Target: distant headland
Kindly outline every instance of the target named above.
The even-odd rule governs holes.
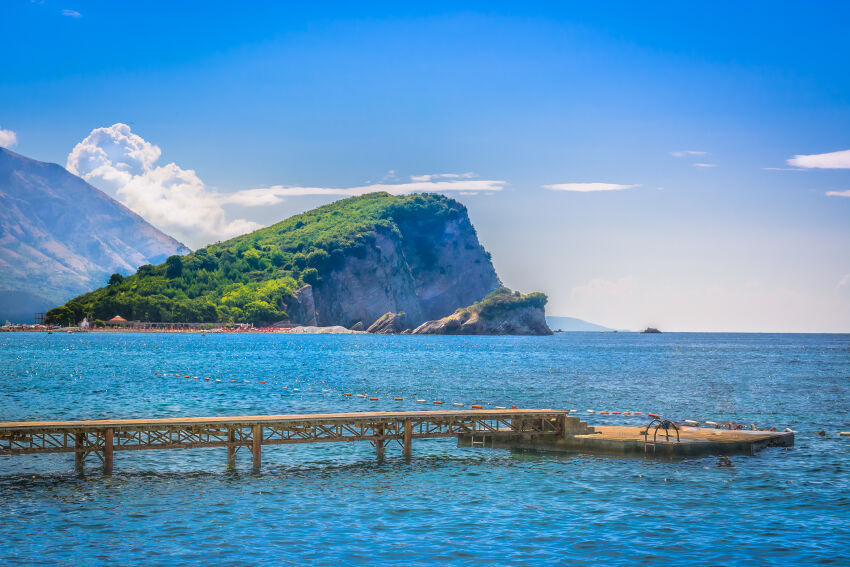
[[[551,334],[543,313],[547,298],[540,292],[523,295],[502,287],[488,254],[481,245],[464,206],[452,199],[436,194],[393,195],[374,193],[339,201],[305,212],[263,229],[180,256],[172,255],[163,263],[142,265],[134,275],[110,277],[109,284],[47,311],[45,323],[75,323],[86,317],[95,326],[102,326],[117,314],[128,321],[188,323],[245,324],[262,327],[333,327],[382,333],[450,334]]]

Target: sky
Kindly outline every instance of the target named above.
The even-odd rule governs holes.
[[[343,197],[373,191],[443,193],[463,202],[504,283],[514,289],[548,293],[547,314],[578,317],[614,328],[639,329],[651,325],[670,331],[850,332],[850,42],[846,42],[847,2],[537,3],[318,3],[314,6],[201,2],[159,3],[5,0],[1,2],[0,145],[36,159],[59,163],[132,208],[157,227],[196,248]]]

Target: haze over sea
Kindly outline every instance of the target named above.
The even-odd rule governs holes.
[[[731,467],[715,457],[677,462],[459,448],[453,440],[414,441],[412,462],[406,463],[394,443],[381,464],[368,444],[338,443],[264,448],[261,473],[251,475],[249,451],[240,451],[236,471],[226,471],[224,450],[116,452],[114,476],[103,478],[92,455],[85,478],[74,475],[71,455],[0,457],[0,499],[2,507],[0,562],[36,565],[259,565],[574,564],[850,564],[850,442],[836,433],[850,428],[850,335],[565,333],[551,337],[500,337],[81,333],[77,334],[7,333],[0,335],[0,420],[118,418],[423,409],[416,398],[454,402],[581,410],[592,424],[641,424],[647,418],[588,415],[586,409],[657,412],[673,419],[730,420],[799,431],[791,449],[768,449],[753,457],[731,457]],[[344,391],[380,397],[377,402],[341,396]]]

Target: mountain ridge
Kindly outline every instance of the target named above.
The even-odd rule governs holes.
[[[137,214],[57,164],[42,162],[0,147],[0,319],[31,320],[34,312],[64,301],[106,280],[114,272],[130,274],[141,264],[160,261],[173,254],[190,252],[183,244],[155,228]]]

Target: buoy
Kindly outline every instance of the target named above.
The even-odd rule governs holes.
[[[711,421],[705,421],[704,423],[709,426],[719,427],[719,424],[715,422]]]
[[[403,401],[403,398],[401,397],[396,397],[395,396],[394,401]]]
[[[353,396],[352,395],[351,393],[345,393],[342,395],[349,397]]]
[[[631,412],[624,412],[624,415],[631,415]]]
[[[568,411],[570,412],[568,413],[577,413],[581,410],[574,409],[572,409]]]
[[[844,437],[850,436],[850,431],[845,431],[843,432],[839,432],[839,436],[846,436]]]
[[[601,415],[609,415],[609,412],[607,411],[599,411],[601,412],[597,412]]]
[[[473,409],[483,409],[483,405],[473,404],[470,407]]]
[[[774,426],[770,428],[769,431],[777,431],[777,428]]]
[[[790,428],[786,427],[785,430],[785,432],[789,432],[794,433],[795,431]]]
[[[183,377],[187,378],[190,378],[190,375],[186,375]]]
[[[203,379],[206,381],[209,381],[210,379],[211,378],[207,377]]]
[[[699,422],[692,420],[684,420],[684,423],[695,427],[699,425]]]
[[[643,413],[641,412],[637,411],[632,413],[635,415],[640,415]]]
[[[620,415],[623,413],[619,411],[612,411],[611,414],[614,415]]]
[[[652,418],[659,419],[661,415],[653,413],[648,413],[648,416]]]
[[[367,397],[363,394],[357,394],[356,397],[360,398],[364,398]]]
[[[457,407],[462,407],[465,405],[462,403],[454,402],[453,405]]]
[[[499,409],[501,410],[508,409],[504,406],[494,406],[494,409]]]
[[[426,403],[426,400],[422,399],[418,399],[417,398],[416,403]]]
[[[158,375],[157,371],[156,373],[155,371],[154,375]]]
[[[515,409],[514,410],[518,409],[516,405],[511,405],[511,409]]]
[[[590,409],[589,410],[588,408],[587,413],[591,414],[595,413],[595,411]]]
[[[372,401],[377,401],[378,399],[378,397],[370,397],[369,400]]]
[[[434,400],[432,404],[441,405],[445,402],[442,401]]]
[[[821,436],[825,436],[826,434],[825,430],[821,430],[821,431],[814,433],[817,435]]]

